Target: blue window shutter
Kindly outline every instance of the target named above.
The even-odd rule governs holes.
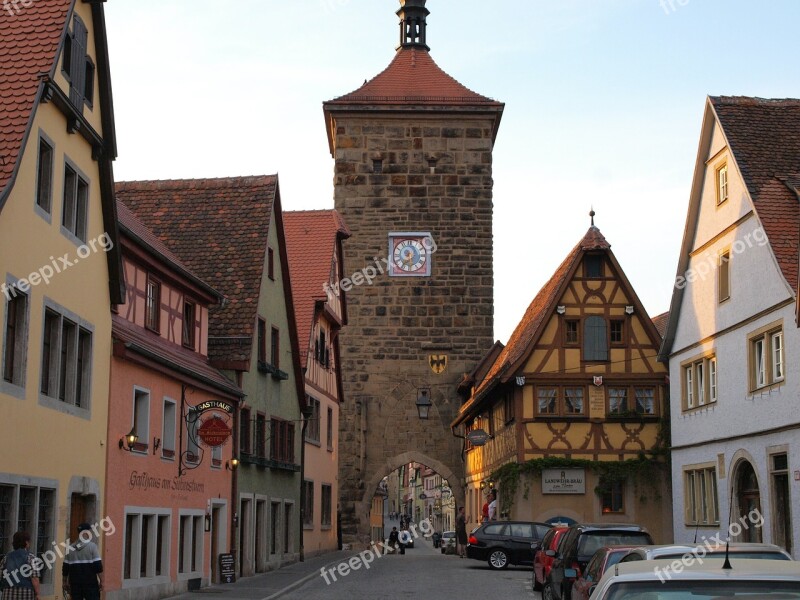
[[[604,318],[599,316],[591,316],[586,318],[584,325],[584,360],[589,361],[608,361],[608,356],[606,322]]]

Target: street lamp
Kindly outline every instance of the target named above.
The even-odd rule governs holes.
[[[427,420],[432,403],[430,398],[428,389],[419,389],[416,404],[420,420]]]

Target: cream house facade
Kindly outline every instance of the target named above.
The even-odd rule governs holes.
[[[53,552],[55,541],[77,537],[76,526],[82,522],[96,523],[100,534],[113,535],[120,525],[104,518],[103,491],[105,485],[111,327],[111,306],[123,300],[121,261],[117,243],[112,164],[116,150],[102,3],[55,1],[30,4],[0,22],[0,38],[20,40],[15,45],[2,45],[3,85],[0,113],[0,163],[0,314],[3,375],[0,381],[0,407],[4,417],[0,426],[0,454],[6,458],[0,468],[0,554],[9,550],[13,531],[26,530],[31,534],[31,549],[45,560],[41,592],[43,598],[61,597],[60,561]]]
[[[718,534],[737,540],[776,543],[800,558],[800,424],[797,408],[800,386],[797,370],[792,367],[800,349],[797,321],[798,205],[798,172],[800,168],[800,100],[712,97],[707,100],[669,322],[660,357],[669,362],[671,403],[673,514],[675,543],[689,542]]]

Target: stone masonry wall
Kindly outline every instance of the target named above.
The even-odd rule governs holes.
[[[458,480],[450,482],[459,503],[463,503],[462,440],[453,437],[449,425],[461,404],[455,388],[465,372],[471,371],[493,342],[492,191],[492,117],[454,112],[449,114],[403,116],[373,115],[336,115],[335,204],[353,234],[345,243],[345,277],[371,266],[385,268],[389,250],[389,232],[430,232],[435,242],[431,277],[394,277],[378,273],[371,283],[354,286],[346,292],[349,322],[340,337],[344,394],[340,422],[340,505],[344,540],[365,542],[369,533],[368,513],[374,482],[401,464],[409,450],[429,459],[428,466],[439,463],[441,474]],[[427,422],[419,419],[415,405],[419,388],[430,388],[434,407]],[[448,366],[441,375],[434,374],[427,359],[430,354],[447,354]],[[382,172],[375,173],[375,161],[381,161]]]

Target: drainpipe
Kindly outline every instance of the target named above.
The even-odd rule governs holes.
[[[299,547],[299,561],[304,563],[304,533],[305,511],[305,438],[309,419],[313,416],[313,409],[307,402],[301,411],[302,417],[300,460],[300,485],[301,483],[300,496],[299,525],[300,538]]]

